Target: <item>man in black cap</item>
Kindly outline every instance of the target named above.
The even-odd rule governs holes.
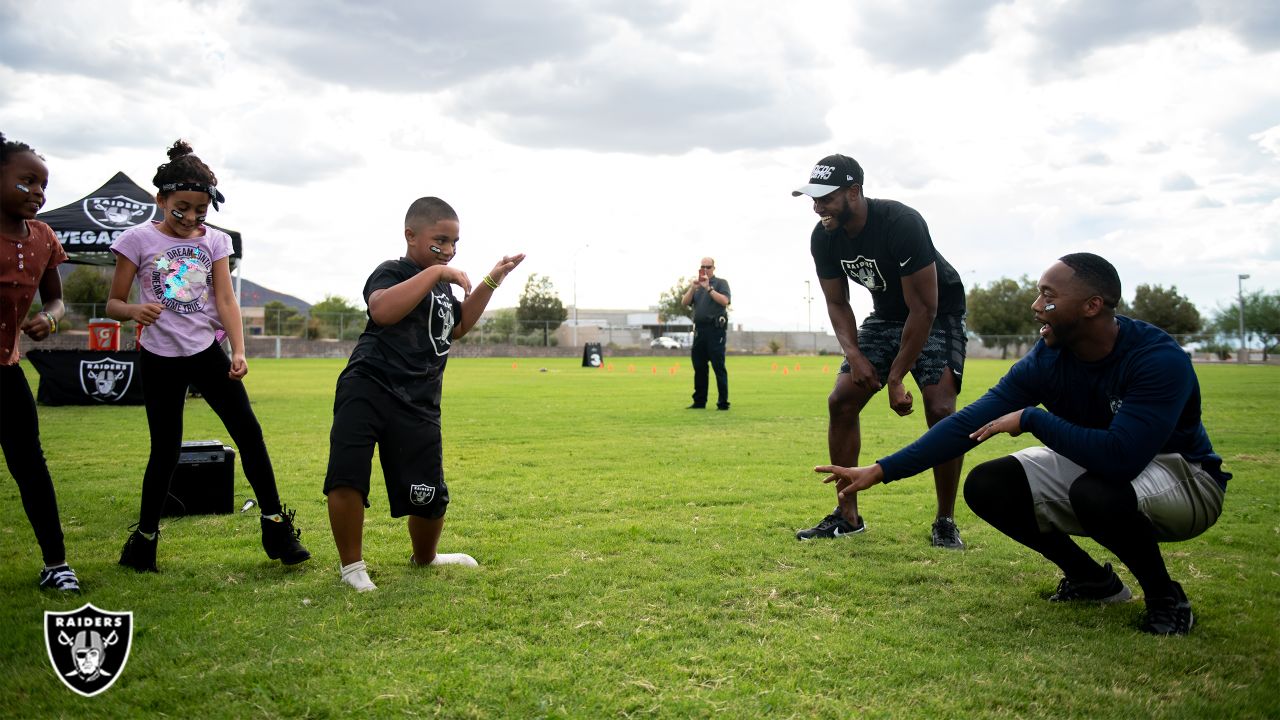
[[[694,368],[694,391],[689,409],[705,409],[708,398],[708,362],[713,369],[716,377],[718,397],[717,410],[725,411],[729,410],[727,371],[725,365],[725,357],[727,326],[727,308],[730,303],[730,289],[727,281],[715,276],[715,263],[711,257],[703,257],[697,280],[687,289],[682,298],[682,304],[693,307],[693,316],[695,331],[691,357]]]
[[[868,199],[863,194],[863,170],[854,159],[836,153],[815,164],[808,183],[791,194],[810,196],[819,221],[811,233],[811,251],[832,326],[845,355],[829,400],[828,446],[832,465],[857,466],[861,443],[859,414],[879,388],[887,386],[889,404],[901,417],[913,412],[913,398],[902,382],[909,371],[922,392],[926,421],[930,427],[955,412],[965,356],[965,292],[958,273],[934,248],[926,223],[917,211],[894,200]],[[953,518],[962,458],[956,458],[933,467],[938,510],[932,529],[932,545],[962,550],[963,544]],[[863,532],[867,525],[858,510],[856,493],[838,498],[838,507],[814,527],[796,532],[797,539],[836,538]],[[869,289],[873,299],[873,311],[858,327],[849,299],[849,279]]]

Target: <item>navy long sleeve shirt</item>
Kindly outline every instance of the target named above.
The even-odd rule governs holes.
[[[1224,489],[1231,476],[1221,470],[1222,459],[1215,454],[1201,419],[1201,400],[1198,382],[1188,356],[1167,333],[1147,323],[1117,315],[1119,330],[1115,346],[1108,356],[1096,362],[1083,362],[1068,352],[1049,347],[1041,340],[983,397],[940,422],[911,445],[879,461],[886,482],[910,476],[965,453],[977,444],[968,436],[984,424],[1022,408],[1021,426],[1046,446],[1100,477],[1128,482],[1138,475],[1159,453],[1179,453],[1211,474]]]

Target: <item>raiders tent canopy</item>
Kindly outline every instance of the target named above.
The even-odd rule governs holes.
[[[52,228],[66,251],[72,263],[100,265],[113,265],[115,260],[109,246],[125,230],[149,221],[160,218],[154,194],[140,187],[122,172],[118,172],[106,184],[81,199],[67,205],[41,213],[36,217]],[[230,259],[231,269],[238,268],[242,254],[241,233],[218,227],[230,236],[233,243],[233,253]]]

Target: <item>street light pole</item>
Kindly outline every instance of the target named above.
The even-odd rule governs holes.
[[[1251,278],[1249,274],[1238,274],[1238,281],[1239,322],[1241,348],[1238,358],[1238,363],[1247,364],[1247,348],[1245,330],[1243,289],[1243,280]]]
[[[578,342],[578,338],[577,334],[578,326],[578,304],[576,292],[576,266],[578,254],[591,246],[585,244],[575,250],[573,254],[572,268],[573,300],[573,325],[571,330],[572,346],[576,349]]]

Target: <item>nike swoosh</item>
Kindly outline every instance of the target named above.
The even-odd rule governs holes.
[[[837,527],[833,532],[833,537],[841,537],[839,536],[850,534],[848,533],[842,533]]]
[[[899,267],[904,267],[910,262],[912,258],[908,258],[908,259],[899,263]]]

